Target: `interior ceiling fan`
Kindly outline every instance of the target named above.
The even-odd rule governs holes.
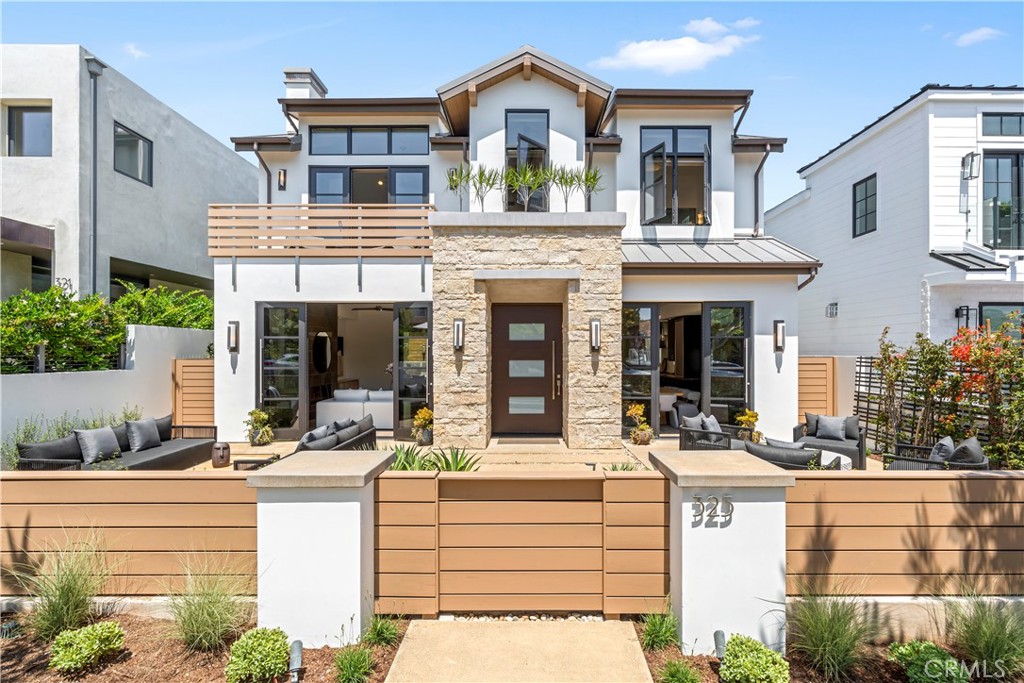
[[[352,307],[351,311],[371,311],[382,312],[386,311],[390,312],[394,309],[389,306],[374,305],[376,306]]]

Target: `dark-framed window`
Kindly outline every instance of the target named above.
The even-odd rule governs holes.
[[[984,327],[988,325],[993,331],[998,330],[1003,323],[1009,321],[1012,313],[1016,313],[1016,330],[1010,334],[1016,337],[1020,338],[1020,327],[1024,322],[1021,316],[1024,312],[1024,304],[1017,302],[980,302],[978,306],[978,327]]]
[[[367,156],[372,155],[427,155],[429,151],[429,126],[310,126],[310,138],[309,155],[314,156],[339,155]]]
[[[994,249],[1024,249],[1024,214],[1021,209],[1024,204],[1024,153],[1017,151],[987,150],[983,151],[982,174],[982,238],[984,246]]]
[[[854,238],[873,232],[877,229],[877,182],[876,173],[858,182],[853,185],[853,204],[852,233]]]
[[[643,224],[711,225],[711,128],[707,126],[641,126],[641,219]]]
[[[19,157],[47,157],[52,156],[52,107],[44,106],[32,106],[28,107],[8,107],[8,155]]]
[[[114,122],[114,168],[117,172],[149,185],[153,185],[152,168],[153,142],[119,123]]]
[[[548,157],[550,122],[549,110],[515,109],[505,110],[506,164],[507,168],[517,168],[524,164],[540,167],[546,166],[549,161]],[[541,189],[529,198],[529,211],[548,211],[548,198],[546,192]],[[514,188],[507,188],[507,211],[526,211],[522,198]]]
[[[347,167],[322,167],[310,166],[309,171],[309,202],[316,204],[348,204],[349,188],[349,176]]]
[[[1020,136],[1024,135],[1024,113],[983,113],[982,118],[982,134],[985,136]]]
[[[309,171],[309,202],[316,204],[358,204],[362,203],[415,204],[427,203],[429,196],[429,166],[375,166],[371,167],[355,166],[310,166]],[[367,181],[374,191],[360,197],[360,187],[366,188]]]

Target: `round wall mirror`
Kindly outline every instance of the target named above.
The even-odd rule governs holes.
[[[330,368],[333,354],[332,349],[331,339],[328,333],[321,331],[316,334],[313,340],[312,349],[312,362],[315,372],[320,373],[325,373]]]

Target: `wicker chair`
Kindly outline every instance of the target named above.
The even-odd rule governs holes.
[[[987,457],[980,463],[947,462],[942,464],[929,460],[929,455],[933,447],[896,443],[896,455],[886,454],[882,455],[884,469],[892,471],[954,470],[990,470],[990,465]]]

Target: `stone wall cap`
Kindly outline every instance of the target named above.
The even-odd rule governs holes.
[[[396,455],[391,451],[309,451],[295,453],[249,475],[246,481],[248,487],[257,488],[360,488],[369,484],[395,461]]]
[[[622,212],[600,212],[570,212],[566,213],[550,212],[430,212],[428,221],[431,228],[464,227],[496,228],[502,227],[595,228],[613,228],[622,229],[626,223],[626,214]]]
[[[516,269],[508,270],[482,269],[473,271],[474,280],[579,280],[582,276],[581,269]]]
[[[744,451],[711,450],[707,451],[660,452],[650,451],[649,457],[652,464],[674,484],[681,487],[795,487],[795,475]]]

